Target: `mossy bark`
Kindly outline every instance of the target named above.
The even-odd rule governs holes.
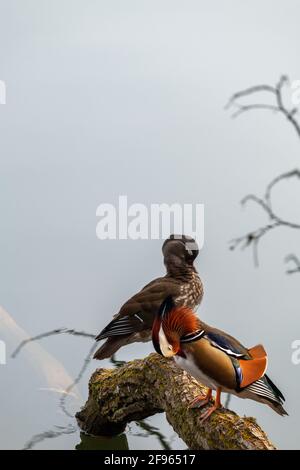
[[[271,450],[275,448],[266,435],[253,418],[241,417],[225,408],[217,411],[202,424],[199,419],[200,413],[199,409],[189,409],[188,405],[195,396],[206,391],[204,387],[185,372],[178,368],[172,359],[168,360],[156,354],[150,354],[146,359],[129,362],[117,369],[97,369],[89,381],[89,396],[88,400],[80,412],[76,415],[79,425],[83,431],[95,435],[113,435],[124,431],[127,423],[145,418],[159,412],[165,412],[167,420],[187,445],[189,449],[251,449]]]

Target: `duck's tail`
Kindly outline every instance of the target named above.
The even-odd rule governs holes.
[[[281,416],[288,415],[287,411],[283,408],[283,404],[285,400],[284,396],[276,386],[267,375],[265,375],[255,382],[243,389],[244,394],[247,394],[249,398],[268,404],[271,408]]]
[[[124,336],[114,337],[109,337],[100,347],[95,353],[93,357],[94,359],[101,360],[107,358],[109,358],[114,354],[123,346],[129,343],[130,341],[129,337],[132,335],[122,335]]]

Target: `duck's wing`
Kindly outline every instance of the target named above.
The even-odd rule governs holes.
[[[201,329],[198,333],[200,336],[208,340],[211,346],[218,349],[230,357],[236,373],[237,389],[241,389],[244,388],[258,380],[265,374],[267,367],[267,353],[262,345],[258,345],[252,348],[248,349],[240,343],[237,339],[221,330],[209,326],[201,323]]]
[[[236,339],[232,336],[223,331],[216,328],[211,327],[201,322],[202,329],[205,331],[204,336],[211,344],[213,346],[221,350],[228,355],[232,357],[238,358],[251,359],[251,355],[249,354],[249,350],[245,347]]]
[[[114,316],[112,320],[99,334],[96,338],[97,341],[114,336],[127,335],[151,330],[154,317],[165,298],[169,296],[175,297],[179,295],[180,287],[176,281],[168,278],[158,278],[146,286],[139,292],[128,300],[121,308],[119,312]]]

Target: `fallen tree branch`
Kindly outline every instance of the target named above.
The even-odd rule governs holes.
[[[156,354],[150,354],[147,358],[130,362],[117,369],[97,369],[89,381],[89,395],[88,400],[82,410],[76,414],[77,421],[82,430],[92,435],[114,435],[124,431],[127,424],[132,421],[140,420],[160,412],[165,412],[167,420],[190,449],[253,449],[270,450],[275,448],[266,435],[253,418],[241,418],[233,412],[225,409],[219,410],[212,415],[208,420],[201,424],[199,419],[200,409],[189,409],[188,405],[196,395],[204,391],[204,387],[186,373],[177,367],[173,360],[167,360]]]

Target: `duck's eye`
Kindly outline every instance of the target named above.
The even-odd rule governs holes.
[[[168,348],[170,350],[174,349],[173,348],[172,345],[169,345]]]

